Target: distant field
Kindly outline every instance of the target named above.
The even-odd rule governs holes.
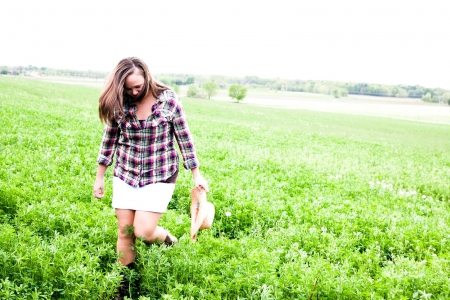
[[[190,241],[189,192],[193,182],[188,171],[181,171],[173,199],[160,223],[179,237],[180,243],[172,248],[147,246],[139,241],[136,246],[139,252],[134,278],[140,278],[141,285],[132,289],[134,299],[450,299],[450,125],[401,120],[381,117],[270,107],[183,97],[183,101],[201,164],[201,170],[211,185],[208,199],[216,206],[216,217],[212,228],[201,232],[197,244]],[[111,205],[111,168],[107,173],[105,198],[100,200],[92,198],[97,153],[102,134],[102,127],[97,116],[98,87],[91,87],[0,77],[0,162],[0,299],[112,299],[121,280],[119,265],[115,264],[116,220]]]
[[[354,95],[337,99],[331,96],[317,94],[288,92],[269,92],[261,93],[249,92],[243,102],[250,104],[291,109],[301,109],[327,112],[379,116],[400,119],[428,122],[450,124],[450,107],[447,103],[443,104],[421,102],[420,99],[381,97]],[[225,90],[213,99],[229,101],[230,100]]]
[[[263,106],[284,108],[291,109],[300,109],[339,113],[379,116],[400,119],[437,123],[450,124],[450,105],[443,103],[440,104],[423,102],[418,99],[386,97],[378,97],[358,95],[350,95],[347,97],[337,99],[331,96],[307,93],[287,92],[249,91],[243,103]],[[102,88],[103,84],[103,80],[85,79],[87,80],[58,78],[44,78],[38,80],[72,84],[78,84]],[[221,90],[218,95],[213,97],[213,100],[231,101],[226,90]],[[181,87],[181,97],[185,96],[187,89],[186,87]]]

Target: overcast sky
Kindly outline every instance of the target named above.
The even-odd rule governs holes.
[[[137,56],[145,60],[153,73],[171,72],[196,74],[251,75],[273,78],[332,80],[392,84],[417,84],[428,87],[450,88],[450,0],[373,0],[247,1],[243,0],[203,1],[99,1],[3,0],[1,6],[0,31],[0,66],[32,65],[40,67],[109,71],[124,57]]]

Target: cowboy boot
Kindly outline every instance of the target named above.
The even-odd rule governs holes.
[[[122,276],[123,276],[119,287],[118,290],[118,296],[114,299],[117,300],[121,300],[125,299],[126,296],[130,297],[130,290],[129,292],[130,284],[130,276],[129,272],[122,272]],[[130,270],[133,270],[135,266],[134,262],[124,266],[126,267]]]

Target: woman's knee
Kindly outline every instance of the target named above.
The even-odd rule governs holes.
[[[129,240],[133,241],[135,237],[134,234],[134,229],[133,225],[122,225],[124,226],[119,226],[118,235],[118,239],[121,240]]]
[[[117,222],[118,230],[118,239],[121,240],[134,240],[134,229],[133,224],[134,222],[135,212],[131,210],[116,209]]]
[[[137,238],[143,238],[147,242],[151,242],[149,243],[155,242],[158,236],[158,224],[161,214],[152,212],[136,211],[133,226],[134,224],[134,233]]]

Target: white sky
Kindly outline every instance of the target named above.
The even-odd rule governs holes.
[[[167,1],[41,0],[2,0],[0,8],[0,65],[15,65],[109,71],[124,57],[137,56],[145,60],[153,73],[171,72],[196,74],[251,75],[270,78],[311,79],[396,84],[417,84],[429,87],[440,87],[450,89],[450,0],[373,0],[247,1],[243,0],[211,1]]]

